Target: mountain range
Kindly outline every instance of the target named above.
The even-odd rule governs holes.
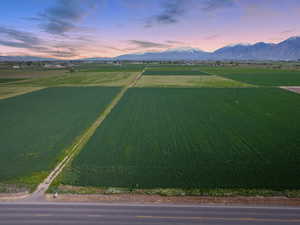
[[[300,37],[293,37],[288,39],[277,44],[261,42],[253,44],[240,44],[227,46],[219,49],[213,52],[206,52],[198,49],[192,48],[170,49],[165,51],[157,52],[148,52],[141,54],[130,54],[122,55],[115,58],[121,60],[300,60]]]
[[[277,44],[271,43],[260,42],[253,44],[240,44],[227,46],[219,49],[213,52],[206,52],[199,49],[193,48],[174,48],[158,52],[149,52],[134,54],[126,54],[111,58],[85,58],[80,60],[94,61],[117,60],[141,60],[145,61],[154,60],[174,60],[172,61],[181,60],[276,60],[300,60],[300,36],[298,37],[292,37]],[[0,61],[44,61],[57,60],[52,58],[42,58],[27,56],[0,56]]]

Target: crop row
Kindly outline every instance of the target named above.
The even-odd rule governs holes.
[[[119,90],[119,88],[80,87],[82,88],[66,87],[68,88],[51,88],[41,90],[11,98],[0,100],[0,135],[1,139],[0,144],[0,183],[10,182],[25,177],[29,177],[50,170],[54,165],[59,157],[63,154],[63,150],[69,146],[74,140],[78,136],[91,124],[110,102]]]
[[[300,148],[300,116],[300,95],[283,90],[274,88],[220,88],[216,89],[202,88],[195,89],[149,88],[132,88],[125,95],[70,166],[63,174],[62,183],[70,185],[106,187],[171,188],[250,188],[295,189],[300,188]]]

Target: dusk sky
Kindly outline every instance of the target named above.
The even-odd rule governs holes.
[[[207,51],[212,51],[230,44],[244,43],[269,42],[277,43],[290,37],[300,35],[300,0],[2,0],[0,18],[0,55],[26,55],[72,59],[87,57],[109,57],[123,54],[165,50],[170,48],[191,47]]]

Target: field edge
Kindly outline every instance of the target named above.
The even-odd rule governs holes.
[[[300,190],[292,190],[284,189],[280,190],[270,189],[256,189],[234,188],[227,189],[225,188],[195,188],[191,189],[171,188],[162,188],[146,189],[132,188],[110,187],[86,187],[80,186],[60,185],[58,181],[51,185],[47,192],[49,194],[57,193],[60,194],[66,194],[89,195],[111,195],[120,194],[143,195],[176,196],[187,196],[210,197],[240,197],[238,196],[247,197],[277,197],[296,198],[300,198]]]

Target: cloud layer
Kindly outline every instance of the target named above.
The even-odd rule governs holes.
[[[224,8],[234,6],[235,0],[208,0],[204,2],[204,5],[203,10],[206,11],[213,11]]]
[[[41,40],[33,34],[32,34],[28,32],[19,31],[17,30],[4,27],[0,27],[0,44],[12,47],[25,48],[29,48],[33,46],[39,45],[41,42]],[[9,41],[6,40],[8,39]]]
[[[167,44],[152,42],[147,41],[135,40],[129,40],[128,42],[135,45],[139,48],[167,48],[172,46],[168,44]]]
[[[284,4],[279,0],[147,0],[51,0],[47,1],[27,0],[25,7],[15,7],[20,0],[10,0],[8,5],[4,2],[1,6],[3,10],[0,16],[0,48],[1,54],[9,54],[15,52],[27,54],[52,57],[71,58],[105,56],[113,56],[123,53],[154,51],[163,50],[168,48],[189,46],[211,51],[228,44],[241,42],[254,43],[258,41],[279,41],[292,36],[299,35],[300,29],[297,22],[300,18],[299,10],[300,4],[298,0],[289,0]]]
[[[9,28],[4,27],[0,27],[0,44],[5,46],[18,48],[35,49],[41,44],[42,44],[42,40],[37,37],[33,34],[28,32],[21,31]]]
[[[191,0],[166,0],[168,1],[163,1],[161,6],[162,10],[162,12],[148,19],[147,19],[145,27],[152,27],[155,23],[162,24],[173,24],[178,22],[180,17],[181,17],[187,12],[187,8],[188,4]]]
[[[78,25],[84,18],[96,5],[98,1],[92,0],[83,0],[85,1],[77,0],[57,0],[55,6],[47,9],[39,14],[35,19],[39,21],[41,26],[43,30],[51,34],[64,35],[65,33],[73,31],[79,28]]]
[[[173,24],[177,23],[190,11],[194,10],[198,10],[198,13],[206,13],[215,11],[223,8],[230,7],[234,6],[237,0],[163,0],[161,6],[162,12],[147,19],[145,26],[147,27],[151,27],[156,24]]]
[[[0,45],[9,47],[25,49],[30,51],[32,52],[45,54],[50,55],[54,57],[72,57],[76,56],[76,52],[75,47],[70,46],[66,46],[64,45],[61,49],[60,46],[54,43],[44,41],[44,40],[37,37],[32,33],[4,27],[0,27]]]

